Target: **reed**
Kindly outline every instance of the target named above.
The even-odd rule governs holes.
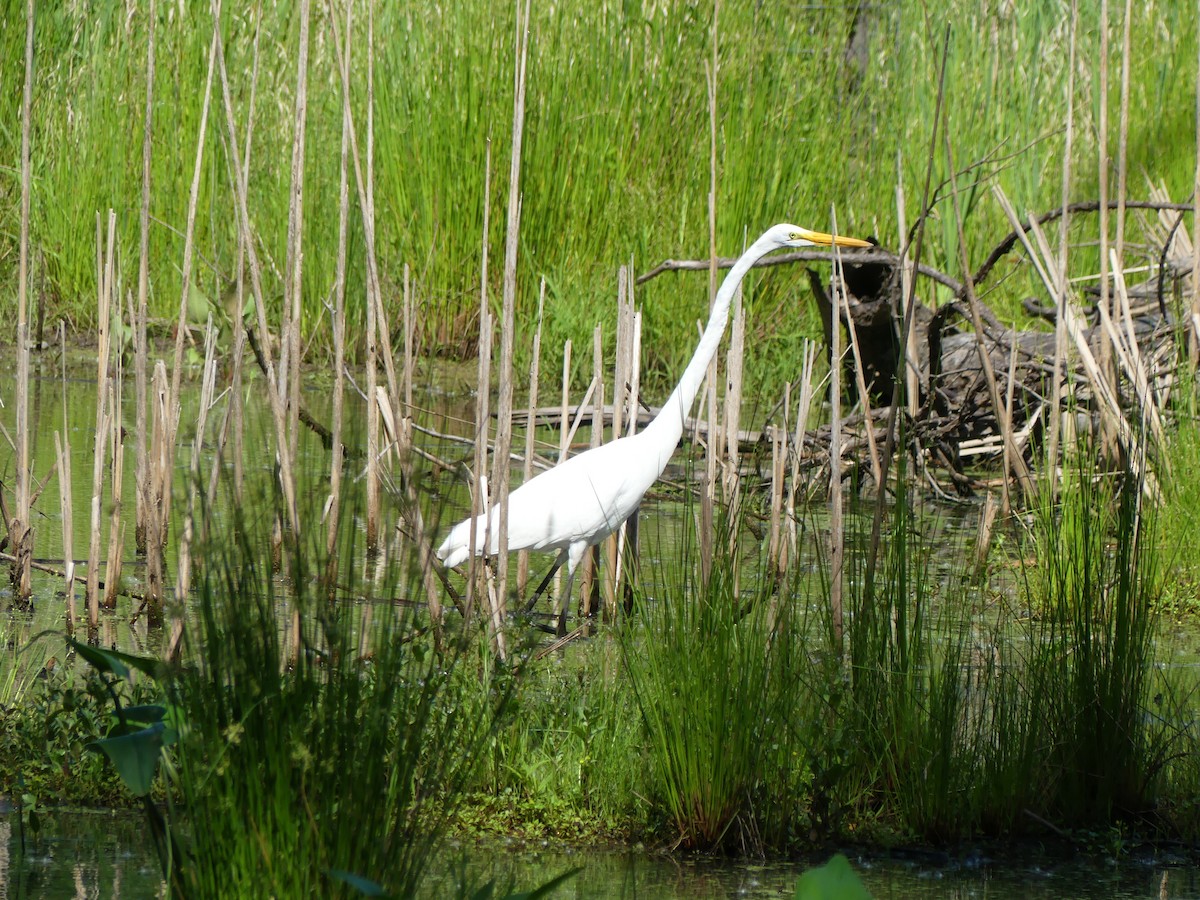
[[[839,196],[849,231],[862,231],[885,188],[920,179],[921,160],[901,155],[931,119],[935,83],[927,30],[946,20],[960,20],[949,59],[951,117],[974,125],[956,150],[962,159],[982,159],[1000,144],[1024,153],[1018,166],[997,161],[989,171],[1023,208],[1058,205],[1065,136],[1046,132],[1067,108],[1063,91],[1045,89],[1068,75],[1067,28],[1041,10],[1007,19],[957,0],[939,0],[922,26],[889,7],[870,12],[872,65],[861,70],[844,52],[846,22],[819,10],[790,11],[727,0],[720,15],[717,126],[717,246],[735,244],[748,225],[782,219],[819,220],[827,197]],[[544,370],[558,369],[561,344],[609,288],[600,260],[633,257],[642,266],[689,249],[701,257],[706,241],[689,237],[690,222],[704,220],[711,184],[711,121],[677,111],[705,109],[704,63],[712,60],[712,13],[672,3],[635,48],[624,39],[629,22],[619,5],[606,1],[569,22],[531,9],[529,128],[526,134],[523,245],[547,276],[564,314],[546,325]],[[158,3],[126,17],[109,12],[84,26],[75,9],[38,21],[35,121],[42,217],[34,216],[32,246],[46,248],[47,315],[90,328],[96,312],[81,300],[95,292],[89,251],[71,225],[119,197],[137,198],[145,188],[145,95],[176,98],[154,108],[150,144],[198,137],[213,19],[208,7],[168,24],[171,7]],[[415,286],[429,307],[417,340],[452,334],[459,354],[475,346],[466,288],[477,269],[477,240],[454,222],[452,211],[478,209],[483,201],[483,160],[489,124],[510,118],[513,96],[508,71],[515,9],[472,2],[439,19],[427,8],[377,10],[380,35],[378,110],[395,126],[379,136],[380,266],[398,272],[404,260],[423,260]],[[1128,60],[1130,109],[1127,172],[1154,160],[1176,196],[1187,194],[1196,166],[1188,141],[1158,140],[1179,131],[1177,117],[1190,108],[1196,37],[1166,9],[1132,17]],[[299,31],[287,10],[224,5],[227,67],[250,73],[258,33],[280,51],[261,61],[262,77],[286,86],[286,101],[254,112],[266,141],[291,144]],[[153,281],[147,312],[150,320],[176,315],[183,290],[179,261],[193,171],[174,154],[151,153],[149,171],[155,214],[146,244]],[[746,389],[776,388],[791,377],[802,338],[816,334],[816,313],[793,302],[798,272],[763,283],[748,301],[749,322],[763,322],[762,309],[789,308],[768,337],[772,351],[747,358]],[[304,260],[313,277],[301,286],[305,322],[319,319],[336,260],[314,248],[336,246],[337,177],[312,166],[305,183]],[[684,279],[652,288],[646,322],[646,378],[661,386],[691,349],[692,335],[676,326],[690,288]],[[223,149],[210,134],[194,241],[224,279],[235,270],[237,221],[222,214]],[[342,111],[330,45],[314,44],[309,54],[308,159],[333,159],[340,143]],[[262,245],[282,264],[286,256],[289,167],[262,156],[247,179]],[[1081,195],[1099,189],[1095,160],[1098,108],[1077,106],[1073,150]],[[975,257],[1004,222],[997,212],[966,197],[964,233]],[[1097,9],[1079,11],[1079,54],[1091,84],[1099,66]],[[955,265],[957,237],[945,217],[922,262]],[[358,347],[365,329],[364,298],[354,296],[347,314],[348,346]],[[5,32],[4,74],[20,79],[21,34]],[[1016,311],[1023,287],[1014,279],[998,288],[1002,312]],[[922,73],[902,99],[884,86],[916,69]],[[126,259],[140,253],[141,235],[136,227],[122,238]],[[332,334],[311,334],[313,354],[332,353]],[[532,324],[533,296],[515,304],[521,324]],[[361,98],[365,52],[348,77]],[[18,131],[0,137],[11,159],[19,158]],[[19,93],[3,100],[9,121],[19,121]],[[15,204],[0,233],[20,234]],[[884,220],[879,229],[885,243],[905,232]],[[240,121],[250,101],[244,86],[234,96]],[[586,381],[586,360],[577,360],[575,380]],[[352,279],[366,264],[358,258],[350,263]],[[517,348],[517,365],[528,361],[528,347]],[[737,137],[754,133],[753,153]],[[509,152],[505,135],[496,146],[498,157]],[[781,39],[762,43],[763,28]],[[800,135],[806,152],[791,152]]]
[[[621,633],[623,669],[643,722],[652,770],[650,788],[670,818],[677,845],[702,849],[718,848],[753,853],[761,850],[762,823],[758,816],[759,789],[770,770],[768,760],[791,714],[789,695],[799,687],[795,674],[777,665],[777,645],[763,596],[740,596],[736,589],[738,556],[718,553],[706,578],[692,546],[670,566],[679,580],[669,584],[662,575],[646,577],[635,589],[637,616]],[[720,545],[727,545],[729,534],[723,521]]]
[[[152,174],[153,96],[155,61],[155,27],[157,19],[154,0],[150,0],[147,12],[146,65],[145,73],[146,95],[143,132],[141,201],[139,217],[138,290],[135,320],[131,323],[134,329],[135,353],[134,373],[135,383],[135,546],[139,554],[146,553],[146,537],[147,499],[145,487],[148,482],[147,441],[147,363],[148,359],[147,330],[149,295],[149,259],[151,183]]]
[[[491,692],[480,718],[471,718],[446,696],[460,667],[474,665],[470,657],[427,653],[415,637],[412,613],[383,608],[367,636],[356,633],[357,608],[329,604],[319,582],[304,575],[325,568],[323,559],[296,556],[287,567],[298,576],[288,602],[303,605],[301,644],[307,649],[293,659],[277,626],[278,581],[272,577],[264,523],[246,522],[230,537],[203,527],[196,529],[195,578],[196,627],[183,635],[181,667],[74,645],[99,671],[120,675],[137,670],[153,676],[163,694],[160,705],[116,710],[122,727],[93,746],[109,755],[134,793],[144,797],[147,816],[161,839],[165,875],[177,896],[213,896],[246,892],[288,896],[356,896],[365,884],[394,896],[410,896],[418,889],[437,851],[446,820],[473,770],[481,743],[506,701],[506,691]],[[157,766],[128,766],[135,744],[157,757],[165,745],[166,816],[147,798]],[[358,537],[351,533],[338,551],[353,554]],[[363,639],[369,641],[369,656],[357,652]]]
[[[111,392],[109,388],[109,347],[110,311],[114,293],[116,215],[111,209],[108,216],[107,242],[102,244],[101,218],[98,212],[96,217],[97,261],[103,273],[97,282],[99,288],[98,299],[97,395],[95,428],[93,446],[92,488],[90,506],[90,537],[86,583],[86,602],[88,610],[89,640],[96,641],[98,637],[100,597],[99,574],[101,546],[101,511],[103,495],[105,452],[113,412],[107,406]]]
[[[538,393],[541,335],[545,295],[545,281],[543,277],[540,285],[537,326],[533,339],[533,349],[529,372],[526,430],[522,469],[523,483],[532,477],[535,432],[534,413],[538,406]],[[529,565],[529,554],[527,550],[518,552],[517,596],[523,599],[526,595],[528,585]]]
[[[172,485],[173,461],[173,442],[171,438],[171,410],[170,388],[165,362],[160,359],[155,365],[150,402],[151,412],[151,433],[147,475],[149,480],[146,530],[146,582],[145,591],[149,625],[157,627],[162,625],[166,574],[165,551],[168,527],[168,502]]]
[[[476,518],[484,512],[487,503],[486,480],[488,445],[488,417],[491,377],[490,368],[493,343],[493,329],[488,298],[488,244],[489,204],[491,185],[491,156],[489,143],[484,165],[485,199],[482,210],[482,238],[481,242],[478,326],[479,335],[477,351],[478,362],[474,438],[474,466],[471,472],[471,517]],[[471,529],[467,567],[467,587],[465,617],[469,619],[479,587],[477,545],[477,530]]]
[[[344,450],[342,439],[344,408],[345,363],[346,274],[349,216],[349,190],[347,162],[349,150],[349,124],[350,108],[344,99],[339,169],[339,216],[336,271],[334,287],[334,305],[331,316],[334,357],[334,385],[331,432],[332,436],[329,497],[325,511],[327,529],[326,547],[329,563],[324,576],[332,600],[339,571],[338,557],[334,552],[338,532]],[[353,3],[347,3],[345,26],[347,49],[341,61],[341,77],[348,82],[352,43]]]
[[[76,623],[75,578],[75,564],[73,556],[73,510],[71,493],[72,483],[70,464],[70,441],[62,438],[56,429],[55,434],[55,446],[58,474],[60,509],[63,530],[64,580],[64,590],[66,598],[66,633],[73,636]]]
[[[108,448],[108,458],[110,462],[110,486],[111,508],[109,519],[109,533],[105,571],[105,588],[103,606],[107,609],[115,609],[117,596],[120,590],[122,573],[122,556],[124,549],[125,524],[122,515],[122,490],[124,466],[124,446],[122,418],[122,397],[123,369],[117,356],[113,381],[109,388],[110,394],[108,403],[113,412],[109,418]]]
[[[26,6],[25,71],[21,117],[21,182],[19,263],[16,337],[17,341],[17,375],[15,393],[16,419],[16,507],[14,520],[3,523],[14,548],[15,559],[9,573],[17,602],[26,603],[31,595],[32,525],[30,516],[31,492],[29,397],[30,356],[28,311],[31,169],[31,116],[35,25],[33,0],[29,0]]]
[[[499,552],[496,558],[497,606],[493,612],[497,651],[502,659],[505,655],[503,624],[505,618],[508,580],[508,506],[512,436],[514,334],[516,329],[517,254],[520,241],[522,146],[525,116],[525,99],[527,79],[529,0],[525,0],[523,15],[521,0],[514,0],[515,18],[513,61],[514,94],[505,240],[498,379],[497,424],[492,475],[492,483],[498,509],[498,532],[496,539]]]

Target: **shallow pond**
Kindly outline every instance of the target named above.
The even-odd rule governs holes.
[[[443,870],[433,872],[420,896],[431,899],[457,896],[459,884],[479,885],[493,879],[500,890],[528,890],[566,870],[577,867],[582,870],[552,896],[593,900],[688,900],[792,897],[797,877],[813,862],[734,862],[701,857],[675,858],[638,851],[585,851],[548,844],[539,847],[495,841],[484,843],[451,841],[437,859]],[[1200,871],[1163,856],[1137,856],[1117,864],[1102,859],[1045,857],[1031,853],[999,861],[975,850],[959,856],[928,854],[900,857],[865,856],[851,851],[847,855],[874,898],[967,898],[1065,900],[1069,898],[1200,898]],[[22,856],[16,814],[0,819],[0,898],[138,898],[163,895],[158,865],[139,816],[103,811],[51,811],[43,814],[39,836],[26,836],[26,850]]]

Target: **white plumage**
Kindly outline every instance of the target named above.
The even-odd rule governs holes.
[[[656,418],[640,433],[593,448],[534,477],[511,493],[508,499],[508,550],[557,551],[556,568],[564,562],[569,566],[565,597],[570,595],[574,573],[586,550],[616,531],[635,510],[646,492],[662,473],[682,435],[683,424],[726,327],[731,301],[745,273],[765,254],[778,248],[834,244],[850,247],[871,246],[865,241],[809,231],[786,223],[771,227],[737,260],[719,288],[704,333],[680,381]],[[476,530],[476,553],[491,555],[498,553],[499,507],[491,507],[489,528],[483,515],[457,523],[436,552],[446,567],[455,567],[468,559],[472,520]]]

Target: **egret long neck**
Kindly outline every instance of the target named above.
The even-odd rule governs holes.
[[[764,237],[755,242],[736,262],[721,284],[714,301],[708,322],[697,347],[679,382],[659,413],[645,430],[658,433],[660,447],[669,447],[668,458],[681,437],[684,420],[690,412],[700,385],[715,354],[727,324],[730,305],[742,278],[754,263],[777,245]],[[667,459],[662,459],[664,467]]]

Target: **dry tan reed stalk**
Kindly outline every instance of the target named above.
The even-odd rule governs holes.
[[[71,447],[68,435],[70,434],[67,404],[66,350],[65,322],[60,319],[59,326],[62,396],[63,438],[56,430],[55,443],[61,517],[63,530],[64,578],[64,587],[67,603],[67,634],[74,634],[77,613],[74,590],[75,576],[75,567],[73,543],[73,486],[70,464]]]
[[[1099,32],[1099,102],[1097,143],[1098,161],[1098,173],[1100,278],[1099,283],[1100,292],[1099,305],[1109,309],[1110,303],[1109,240],[1108,191],[1109,161],[1108,148],[1108,98],[1109,94],[1108,71],[1108,45],[1109,13],[1108,0],[1101,0]],[[1097,361],[1101,375],[1108,381],[1109,363],[1109,345],[1101,341]],[[1102,426],[1102,433],[1107,444],[1106,426]],[[1109,383],[1109,391],[1115,386]]]
[[[124,462],[122,399],[122,369],[119,352],[114,355],[115,377],[110,383],[110,397],[109,404],[112,411],[109,421],[110,494],[111,504],[109,536],[105,574],[105,593],[102,605],[107,609],[115,609],[121,579],[125,526],[122,515],[122,489]]]
[[[167,498],[171,485],[173,446],[170,439],[170,417],[172,408],[169,393],[169,382],[164,361],[158,360],[155,366],[151,399],[151,438],[148,466],[149,487],[147,512],[146,597],[149,625],[161,626],[165,586],[165,558]]]
[[[242,501],[244,481],[243,456],[243,368],[247,337],[243,316],[245,297],[245,250],[242,236],[239,231],[235,283],[235,311],[233,315],[233,331],[232,366],[229,392],[230,398],[218,437],[206,495],[206,508],[212,509],[215,503],[218,483],[227,444],[232,436],[233,496],[235,505],[239,507]],[[246,190],[245,178],[249,168],[257,81],[260,20],[256,24],[247,127],[240,190]],[[232,190],[236,194],[240,188],[232,183],[235,177],[232,167],[228,167]],[[201,524],[207,529],[210,519],[206,517]],[[240,525],[235,516],[234,526]],[[261,5],[256,10],[261,13]]]
[[[410,281],[410,265],[406,262],[403,266],[403,310],[404,332],[404,362],[402,378],[405,423],[411,423],[413,411],[414,347],[415,314],[414,303]],[[405,428],[409,441],[411,438],[411,428]]]
[[[711,571],[714,549],[713,545],[715,516],[717,469],[717,456],[720,443],[719,423],[717,414],[716,385],[718,374],[718,355],[714,354],[707,371],[703,393],[701,426],[704,432],[704,466],[700,497],[699,521],[698,525],[701,571],[703,582],[707,583]],[[700,426],[695,437],[699,437]]]
[[[1017,349],[1018,345],[1016,341],[1011,341],[1009,363],[1007,374],[1007,381],[1005,402],[1002,416],[996,416],[1003,434],[1009,435],[1013,433],[1013,403],[1015,384]],[[1015,439],[1003,441],[1002,452],[1003,465],[1005,473],[1013,471],[1013,458],[1021,453]],[[1004,512],[1007,517],[1011,511],[1009,504],[1011,500],[1009,493],[1006,489],[1003,493],[1005,503]],[[1003,483],[1006,488],[1007,478]]]
[[[626,296],[629,280],[629,272],[623,264],[618,270],[617,310],[612,403],[613,407],[612,426],[612,436],[617,438],[622,432],[625,419],[625,401],[628,376],[626,369],[628,361],[629,324],[626,319]]]
[[[104,464],[110,414],[106,407],[109,394],[108,381],[110,310],[115,251],[115,213],[110,209],[108,219],[108,237],[101,269],[97,272],[98,290],[97,380],[96,423],[93,448],[93,473],[90,509],[90,536],[85,594],[89,619],[89,640],[95,640],[98,626],[100,601],[98,585],[99,573]],[[97,213],[97,241],[101,241],[100,217]]]
[[[939,68],[938,87],[930,138],[921,204],[922,209],[931,209],[932,175],[937,152],[939,126],[944,130],[945,77],[951,24],[947,21],[943,35],[943,44]],[[875,575],[882,538],[883,520],[885,515],[887,491],[879,491],[876,496],[863,576],[863,585],[868,597],[873,596]],[[887,419],[881,465],[884,481],[888,478],[896,444],[898,419],[902,381],[895,378]],[[915,279],[910,279],[901,328],[901,346],[907,348],[915,317]],[[912,260],[916,271],[922,271],[921,259],[926,223],[929,217],[923,214],[918,220]],[[905,348],[903,365],[909,365]]]
[[[545,295],[545,279],[543,275],[540,284],[536,331],[533,338],[529,377],[529,397],[527,406],[528,412],[525,437],[523,472],[523,483],[530,481],[535,447],[535,422],[533,412],[537,409],[541,337]],[[523,601],[528,585],[529,563],[529,550],[523,550],[518,553],[517,594]]]
[[[199,402],[196,418],[188,476],[188,500],[178,541],[175,598],[170,612],[171,626],[167,655],[170,660],[178,660],[184,631],[186,601],[190,591],[192,548],[195,532],[195,515],[200,476],[200,465],[208,414],[214,401],[216,374],[216,339],[217,331],[210,313],[206,326],[205,337],[205,353]]]
[[[634,284],[631,277],[627,292],[627,303],[632,316],[632,332],[630,348],[630,382],[628,392],[629,409],[627,435],[631,436],[636,433],[638,418],[640,382],[641,312],[634,309]],[[618,580],[628,567],[631,573],[635,571],[638,557],[639,505],[628,520],[620,526],[616,568]],[[625,581],[625,603],[627,612],[632,604],[632,581]],[[633,269],[632,259],[628,268],[632,277]]]
[[[242,503],[244,483],[244,429],[242,379],[242,358],[247,337],[244,319],[245,299],[246,251],[240,228],[238,234],[235,293],[237,312],[234,317],[234,365],[231,379],[230,428],[232,433],[233,495],[236,503]],[[246,193],[255,120],[262,10],[261,2],[255,5],[255,28],[253,42],[253,56],[240,188],[242,193]],[[215,495],[215,487],[210,489],[210,507]]]
[[[30,159],[33,62],[35,17],[33,0],[28,0],[26,7],[25,75],[22,106],[21,168],[21,216],[19,253],[17,340],[17,384],[15,390],[16,467],[15,480],[16,508],[14,521],[6,522],[16,559],[10,572],[16,601],[22,605],[31,595],[32,534],[30,512],[30,443],[29,398],[30,358],[28,312],[30,200],[31,196],[31,163]]]
[[[908,328],[906,345],[904,379],[906,407],[910,416],[916,418],[920,401],[919,356],[916,333]],[[901,247],[900,256],[901,290],[901,316],[906,316],[908,304],[913,300],[912,283],[914,266],[909,256],[910,244],[905,240]],[[908,233],[906,214],[905,194],[903,184],[901,158],[898,151],[896,162],[897,176],[896,199],[898,233],[903,240]]]
[[[70,443],[62,439],[57,429],[54,434],[58,479],[64,562],[64,589],[67,603],[66,628],[68,634],[73,634],[77,614],[74,594],[75,566],[73,555],[73,532],[70,459]]]
[[[967,251],[957,187],[949,129],[945,129],[943,133],[944,147],[949,175],[950,191],[957,232],[960,262],[964,275],[967,301],[975,334],[977,352],[987,385],[996,421],[1001,424],[1003,440],[1008,451],[1007,463],[1011,467],[1005,470],[1017,481],[1024,497],[1032,497],[1034,489],[1033,479],[1021,453],[1016,448],[1011,427],[1005,424],[1004,407],[1001,401],[1000,391],[991,361],[978,301],[975,293]],[[1004,503],[1006,513],[1010,507],[1010,498],[1006,480],[1004,491]]]
[[[1115,305],[1119,311],[1125,332],[1119,336],[1111,321],[1102,310],[1100,316],[1102,324],[1113,343],[1122,367],[1133,384],[1142,414],[1147,420],[1152,435],[1160,448],[1166,448],[1166,437],[1155,396],[1150,384],[1150,377],[1135,336],[1129,297],[1123,271],[1114,249],[1112,255]],[[1169,475],[1170,455],[1162,454],[1161,463]]]
[[[139,250],[138,295],[134,325],[135,343],[135,495],[135,547],[138,554],[145,554],[146,526],[147,442],[146,438],[147,364],[148,351],[146,329],[148,314],[149,270],[149,214],[151,182],[153,91],[155,64],[155,37],[156,21],[155,0],[149,0],[147,18],[146,98],[144,118],[143,137],[141,205],[139,219]]]
[[[841,375],[842,365],[841,330],[839,317],[835,314],[831,330],[830,387],[831,424],[829,450],[830,462],[830,483],[829,492],[830,514],[830,603],[833,631],[839,657],[842,653],[843,633],[843,579],[845,544],[843,521],[843,497],[841,481]],[[840,309],[841,297],[845,289],[838,258],[835,257],[831,287],[834,311]]]
[[[717,423],[716,385],[718,372],[718,355],[714,354],[708,368],[702,403],[706,425],[704,481],[702,488],[699,515],[699,549],[702,580],[707,585],[712,563],[716,471],[717,467],[715,430]],[[711,34],[711,59],[705,63],[709,113],[710,139],[710,180],[708,197],[709,229],[709,311],[715,301],[717,289],[716,205],[718,172],[717,165],[717,93],[719,73],[719,0],[714,0]]]
[[[622,435],[627,420],[636,420],[636,409],[629,405],[630,381],[633,365],[633,313],[631,268],[623,265],[618,268],[618,285],[613,387],[611,441]],[[621,583],[622,544],[626,532],[625,523],[621,523],[615,533],[601,543],[605,563],[602,588],[605,621],[615,621],[617,610],[616,602]]]
[[[1191,328],[1188,339],[1189,359],[1191,365],[1194,369],[1200,360],[1200,202],[1193,207],[1192,257],[1190,319]],[[1193,183],[1193,198],[1200,198],[1200,42],[1197,42],[1196,106],[1195,110],[1196,126],[1195,142],[1196,146],[1196,160]],[[1198,17],[1200,17],[1200,2],[1198,5]]]
[[[287,240],[280,340],[286,354],[286,363],[281,359],[281,391],[287,405],[287,454],[294,468],[298,453],[299,421],[301,335],[303,268],[302,238],[303,230],[304,167],[306,146],[307,94],[310,17],[310,0],[299,0],[299,50],[297,58]]]
[[[599,447],[603,440],[603,426],[604,394],[602,328],[598,323],[593,329],[593,365],[592,392],[593,402],[591,432],[588,449]],[[594,546],[584,557],[577,571],[577,576],[580,586],[580,615],[585,625],[595,609],[594,601],[598,600],[599,590],[598,576],[599,548]],[[565,599],[569,604],[570,598]]]
[[[1059,223],[1059,254],[1057,268],[1059,275],[1054,297],[1057,312],[1055,320],[1055,350],[1049,406],[1050,416],[1046,463],[1048,469],[1049,493],[1052,499],[1057,496],[1057,483],[1059,471],[1059,453],[1062,416],[1063,376],[1068,359],[1065,319],[1062,309],[1068,301],[1066,274],[1069,270],[1068,262],[1069,248],[1068,236],[1071,163],[1074,123],[1074,73],[1076,61],[1076,35],[1078,20],[1078,1],[1072,0],[1069,32],[1068,73],[1066,91],[1066,113],[1061,194],[1063,213]]]
[[[1116,233],[1115,238],[1115,258],[1117,262],[1113,269],[1114,273],[1124,266],[1127,188],[1128,146],[1132,5],[1130,0],[1125,0],[1123,27],[1120,84],[1120,103],[1118,137]]]
[[[301,313],[302,267],[303,198],[307,95],[307,70],[310,9],[308,0],[300,0],[299,44],[294,111],[285,268],[283,281],[284,297],[280,312],[280,339],[279,392],[286,414],[285,426],[286,442],[281,443],[278,452],[280,457],[286,456],[293,467],[297,458],[300,422],[300,392],[299,373],[302,348],[300,329]],[[284,560],[280,543],[284,539],[282,521],[273,530],[272,559]]]
[[[384,306],[379,304],[376,320],[388,377],[389,392],[380,387],[376,389],[376,409],[383,414],[391,442],[386,450],[389,460],[391,448],[395,447],[404,501],[403,516],[409,527],[410,535],[418,553],[418,561],[437,645],[441,645],[441,622],[442,618],[441,599],[433,568],[433,555],[431,542],[424,525],[412,462],[409,424],[411,417],[407,410],[402,410],[394,366],[391,362],[390,341],[387,337],[390,327]]]
[[[571,431],[569,427],[570,415],[569,393],[572,349],[572,343],[569,339],[564,341],[563,354],[563,365],[561,387],[561,404],[558,463],[562,463],[568,456]],[[566,611],[569,607],[569,598],[562,598],[562,584],[563,574],[561,568],[555,574],[553,593],[553,608],[556,626],[556,632],[560,637],[565,634]]]
[[[804,443],[814,390],[813,379],[817,355],[817,345],[810,341],[805,341],[803,350],[800,383],[800,395],[797,405],[796,417],[792,442],[791,464],[784,512],[787,532],[785,572],[792,559],[796,559],[798,554],[798,523],[795,506],[795,499],[799,484],[799,475],[804,456]]]
[[[260,344],[267,374],[266,380],[275,431],[281,484],[289,525],[293,534],[299,534],[295,489],[290,459],[285,451],[287,440],[284,408],[280,396],[271,352],[261,280],[261,269],[252,235],[247,200],[247,180],[237,153],[232,153],[229,157],[234,166],[235,196],[239,234],[249,261],[258,332],[262,337]],[[220,70],[221,90],[230,148],[239,146],[233,113],[230,87],[220,37],[219,0],[212,0],[216,54]]]
[[[1155,501],[1160,497],[1159,487],[1152,471],[1141,466],[1145,458],[1136,435],[1125,418],[1109,381],[1104,375],[1087,341],[1085,330],[1069,303],[1063,309],[1067,333],[1074,344],[1098,405],[1102,429],[1114,434],[1123,445],[1138,477],[1143,478],[1144,488]],[[1042,259],[1030,241],[1004,191],[997,185],[993,185],[993,192],[1017,233],[1036,272],[1049,293],[1053,293],[1056,278],[1049,273],[1054,264],[1052,259]]]
[[[745,315],[742,299],[742,290],[740,284],[734,296],[730,340],[726,354],[724,412],[719,434],[724,436],[720,447],[722,496],[731,524],[728,531],[727,552],[732,555],[736,550],[739,534],[736,525],[740,508],[740,477],[739,430],[744,361]],[[734,594],[738,593],[740,586],[740,567],[734,567]]]
[[[785,474],[784,465],[786,454],[786,429],[773,426],[770,430],[772,455],[771,466],[768,547],[768,567],[778,583],[786,564],[786,556],[781,539],[782,535],[782,520]],[[790,409],[790,386],[785,386],[784,410]]]
[[[989,491],[985,496],[984,505],[980,517],[980,521],[974,548],[974,553],[976,568],[981,574],[986,566],[992,539],[996,517],[1000,507],[993,493]]]
[[[529,0],[525,0],[523,16],[520,0],[515,0],[516,16],[514,51],[514,100],[506,231],[506,242],[500,331],[501,343],[499,357],[496,450],[493,462],[493,479],[499,511],[498,522],[496,573],[498,607],[496,611],[497,627],[504,622],[508,574],[508,508],[513,392],[512,356],[515,326],[516,272],[519,240],[521,203],[520,184],[527,67]]]
[[[367,413],[366,462],[366,550],[369,555],[377,553],[380,546],[380,520],[381,514],[379,460],[380,448],[379,425],[379,414],[376,403],[378,372],[378,308],[374,300],[368,274],[367,295],[367,308],[365,368]]]
[[[184,241],[184,252],[181,269],[181,290],[171,382],[171,397],[175,407],[172,412],[171,442],[175,441],[174,433],[178,427],[180,386],[183,364],[183,345],[188,326],[188,303],[191,290],[194,252],[195,221],[202,173],[213,77],[219,48],[219,27],[221,0],[212,0],[213,6],[214,32],[210,47],[201,116],[196,139],[195,158],[187,211]],[[230,141],[230,147],[236,147],[237,143]]]
[[[344,450],[341,436],[344,410],[345,358],[345,283],[349,213],[348,155],[349,149],[349,107],[343,102],[342,134],[339,167],[339,225],[336,264],[334,308],[331,318],[335,363],[335,380],[332,415],[332,434],[330,488],[326,511],[327,535],[326,539],[327,565],[325,576],[327,593],[332,598],[336,589],[338,570],[336,543],[340,511],[340,496]],[[347,51],[340,63],[342,78],[349,81],[349,74],[353,2],[346,2],[346,29]]]
[[[480,300],[478,354],[478,371],[476,401],[474,467],[472,473],[472,517],[476,518],[483,513],[487,505],[485,472],[487,467],[490,389],[490,367],[492,344],[492,329],[488,293],[488,267],[491,145],[489,140],[485,152],[485,183],[482,216]],[[470,529],[466,605],[468,613],[473,609],[478,583],[477,570],[477,529]],[[484,532],[491,530],[489,522]]]
[[[360,159],[350,99],[350,89],[348,78],[341,77],[345,70],[344,63],[339,64],[338,70],[342,88],[344,114],[346,118],[360,209],[363,220],[367,270],[367,294],[368,316],[374,311],[375,328],[368,324],[368,342],[379,341],[374,366],[368,360],[368,377],[372,382],[367,391],[368,403],[373,403],[376,392],[373,388],[378,359],[382,358],[388,382],[388,396],[391,400],[393,419],[402,419],[398,405],[399,393],[388,331],[378,325],[384,314],[375,246],[375,218],[373,176],[374,168],[374,29],[373,6],[368,5],[366,167],[365,177]],[[372,488],[368,474],[368,550],[375,553],[379,546],[378,513],[374,534],[371,527]],[[344,59],[343,47],[336,21],[329,6],[330,25],[333,33],[336,58],[339,62]],[[368,466],[378,453],[378,432],[376,427],[376,446],[374,455],[368,447]],[[379,505],[376,487],[375,506]],[[369,442],[371,421],[368,417]]]
[[[375,249],[375,220],[373,183],[374,161],[374,27],[373,6],[368,6],[366,175],[364,179],[350,103],[350,90],[340,33],[331,6],[327,7],[342,90],[344,114],[353,162],[360,209],[363,217],[368,283],[368,308],[375,311],[375,328],[368,328],[369,333],[378,338],[388,382],[388,394],[393,421],[404,420],[399,405],[399,393],[388,331],[380,323],[385,320]],[[422,575],[435,624],[440,620],[440,602],[433,574],[433,556],[430,541],[425,532],[413,478],[403,478],[409,519],[418,550]],[[402,467],[408,465],[409,453],[403,447],[400,455]],[[368,390],[368,402],[372,403],[377,391]],[[368,375],[375,372],[374,365],[368,364]],[[376,455],[369,453],[369,461]]]

